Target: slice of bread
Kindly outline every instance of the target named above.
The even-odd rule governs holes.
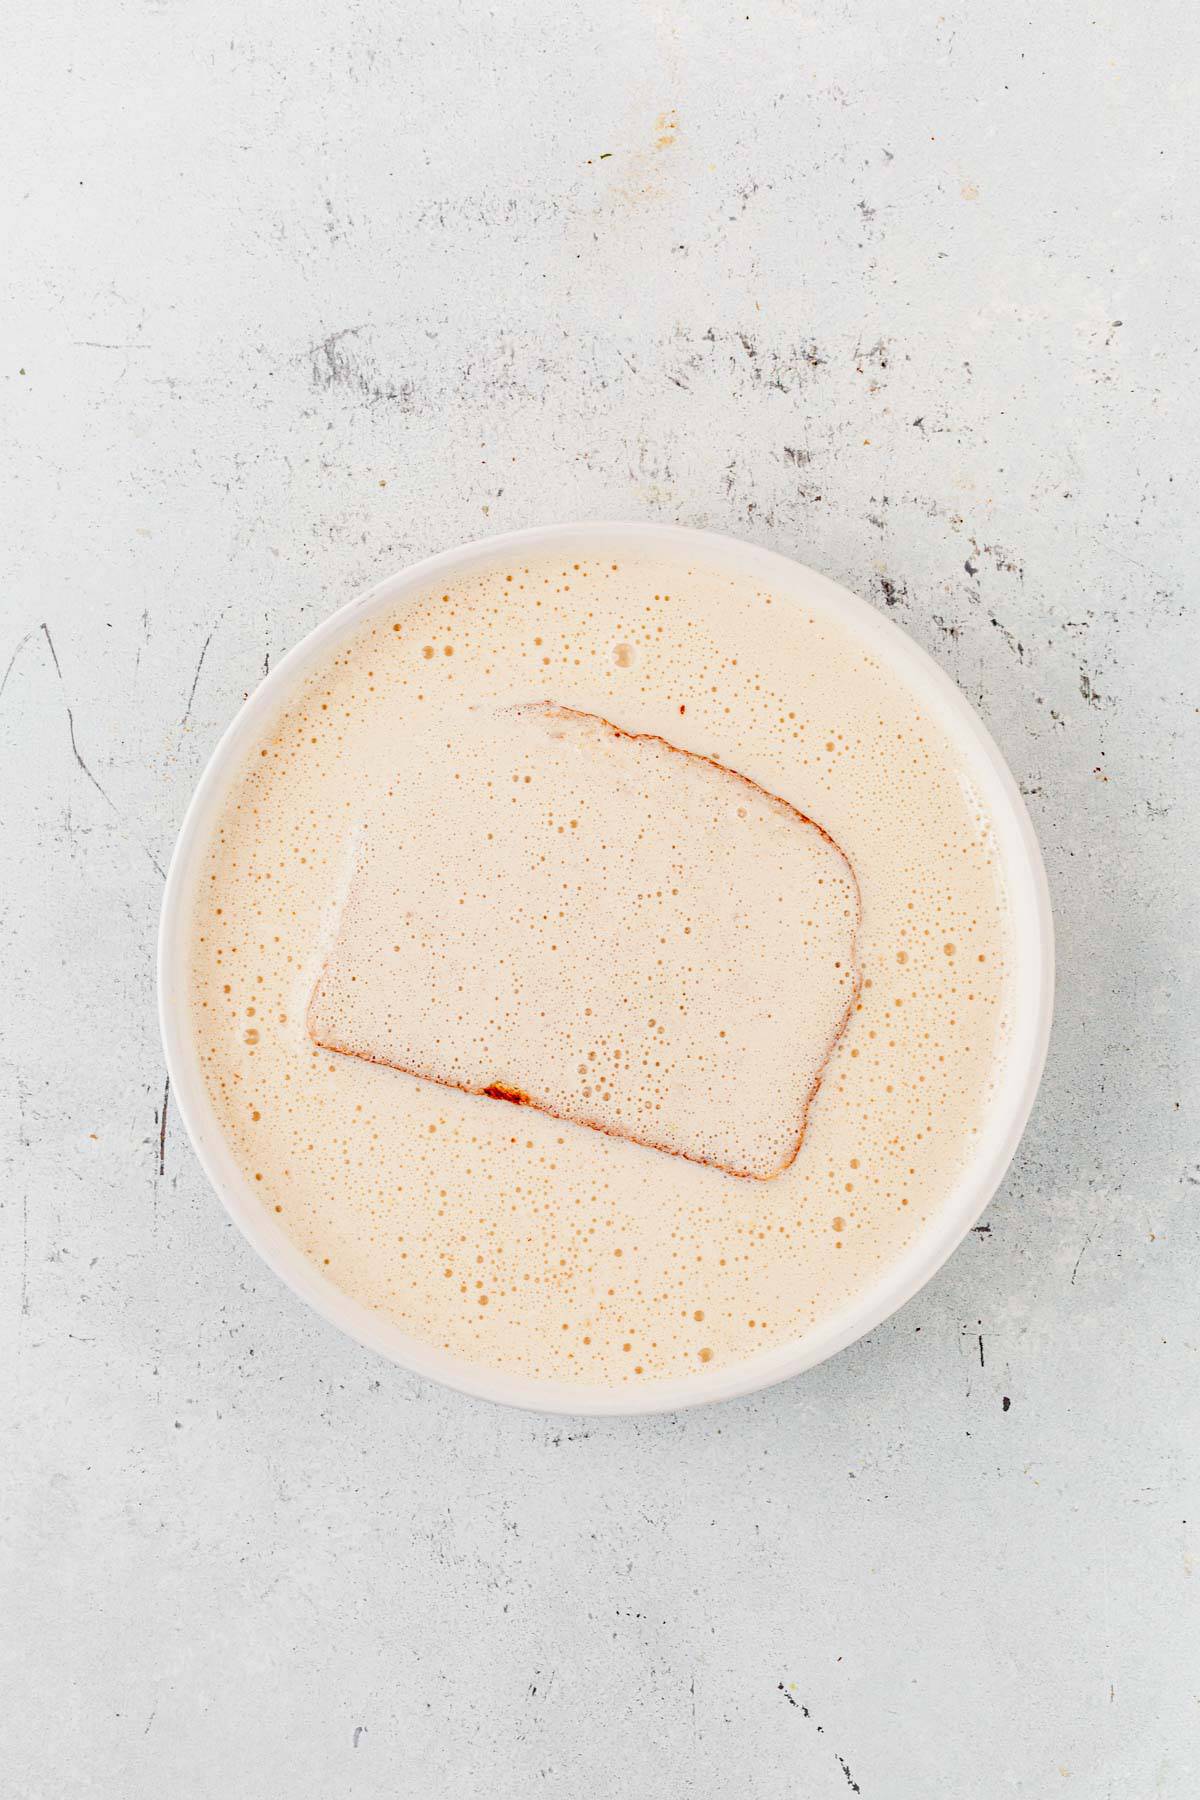
[[[857,997],[860,899],[851,863],[827,833],[790,804],[712,759],[676,748],[661,737],[626,732],[597,715],[541,702],[465,714],[461,729],[432,741],[419,780],[397,781],[367,812],[334,940],[308,1006],[308,1030],[316,1044],[474,1094],[513,1103],[747,1178],[769,1179],[793,1163],[803,1139],[807,1115]]]

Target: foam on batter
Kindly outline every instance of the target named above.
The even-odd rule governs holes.
[[[194,1035],[211,1096],[232,1149],[278,1224],[345,1292],[455,1355],[533,1376],[638,1382],[726,1363],[798,1337],[887,1269],[940,1210],[987,1116],[1004,1044],[1010,956],[1008,915],[988,816],[942,728],[852,626],[702,564],[659,557],[498,563],[370,620],[289,696],[245,757],[209,842],[194,919],[190,978]],[[552,1001],[538,1031],[501,1016],[516,997],[486,965],[485,879],[507,884],[493,942],[517,956],[516,908],[574,882],[567,968],[547,974],[552,918],[533,919],[520,981]],[[352,1007],[333,976],[359,972],[384,952],[366,941],[387,883],[414,923],[392,939],[398,982]],[[829,963],[849,960],[850,1012],[810,1106],[795,1160],[779,1170],[834,992]],[[646,1098],[646,1060],[653,1060],[671,1155],[609,1129]],[[462,997],[420,986],[419,918],[437,952],[476,969]],[[489,755],[515,830],[477,843]],[[351,897],[373,835],[386,876],[359,920]],[[463,1086],[508,1085],[552,1105],[514,1106],[446,1083],[461,1074]],[[657,908],[668,923],[660,988],[645,963]],[[856,878],[862,906],[852,955],[845,934],[847,894],[845,864]],[[351,1022],[343,1053],[313,1041],[307,1020],[322,1037]],[[399,1004],[401,964],[426,1008]],[[401,827],[377,837],[390,790]],[[455,813],[454,774],[477,785]],[[529,886],[520,848],[545,858]],[[579,1026],[589,1004],[600,1023],[593,1042]],[[413,867],[397,865],[404,833],[412,833]],[[599,869],[574,861],[608,842]],[[430,1080],[385,1065],[406,1058]],[[776,903],[796,929],[771,924]],[[612,799],[620,775],[629,810]]]

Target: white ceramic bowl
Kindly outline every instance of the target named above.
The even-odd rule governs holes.
[[[267,1264],[322,1316],[362,1343],[409,1369],[469,1394],[542,1411],[581,1414],[632,1414],[671,1410],[749,1393],[812,1367],[872,1329],[916,1293],[934,1274],[981,1215],[1004,1175],[1031,1110],[1045,1059],[1053,1001],[1053,938],[1048,892],[1036,838],[1014,781],[981,721],[954,684],[904,632],[852,593],[791,559],[721,535],[669,526],[638,524],[580,524],[539,528],[495,537],[443,553],[389,577],[338,610],[289,653],[251,695],[214,750],[185,817],[169,870],[161,917],[158,965],[160,1020],[173,1097],[205,1172],[234,1220]],[[753,1355],[732,1366],[632,1387],[540,1381],[465,1362],[415,1339],[339,1290],[294,1246],[256,1196],[230,1150],[206,1090],[189,1026],[187,995],[188,921],[199,863],[231,778],[251,743],[287,692],[374,612],[386,610],[430,584],[521,553],[548,550],[569,556],[656,551],[735,571],[780,597],[844,616],[919,696],[953,740],[990,810],[1011,906],[1015,945],[1010,1037],[998,1095],[970,1162],[939,1213],[904,1256],[854,1299],[795,1342]]]

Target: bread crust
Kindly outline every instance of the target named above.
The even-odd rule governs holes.
[[[587,1116],[582,1110],[568,1113],[557,1110],[518,1086],[497,1081],[471,1085],[459,1083],[337,1041],[330,1033],[320,1034],[314,1023],[315,1002],[329,962],[322,967],[307,1008],[306,1026],[310,1039],[321,1048],[393,1069],[402,1074],[471,1095],[537,1111],[556,1120],[600,1132],[606,1136],[711,1168],[740,1180],[772,1181],[793,1165],[804,1142],[810,1110],[859,1000],[862,984],[858,942],[862,916],[862,897],[856,873],[847,853],[825,828],[786,800],[713,757],[683,749],[658,734],[629,732],[602,716],[547,700],[519,704],[506,711],[599,724],[616,739],[659,744],[671,754],[708,765],[722,776],[742,785],[772,806],[818,834],[840,857],[855,901],[855,915],[851,928],[852,985],[799,1112],[794,1139],[777,1165],[766,1171],[738,1168]]]

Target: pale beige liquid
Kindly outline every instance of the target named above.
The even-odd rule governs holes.
[[[708,1368],[793,1340],[880,1275],[937,1212],[962,1170],[990,1104],[1004,1036],[1010,957],[1008,914],[989,821],[941,727],[849,628],[723,574],[676,561],[506,563],[375,619],[293,697],[246,759],[210,844],[194,925],[191,1014],[210,1093],[238,1159],[285,1231],[339,1287],[418,1337],[467,1359],[537,1377],[636,1382]],[[305,1017],[338,921],[357,831],[388,785],[413,793],[429,782],[430,741],[454,742],[469,708],[513,707],[547,698],[717,760],[822,825],[850,859],[861,894],[860,996],[810,1109],[797,1159],[773,1180],[749,1180],[538,1112],[317,1047]],[[781,957],[796,1009],[806,1006],[803,971]],[[752,1041],[742,1064],[753,1089]]]

